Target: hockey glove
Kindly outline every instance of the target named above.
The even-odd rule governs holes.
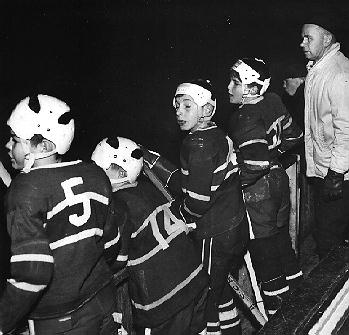
[[[327,174],[324,180],[322,195],[325,201],[332,201],[340,199],[343,197],[343,190],[344,174],[340,173],[338,173],[330,169],[329,169]]]

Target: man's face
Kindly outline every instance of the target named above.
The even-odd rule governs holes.
[[[326,49],[325,34],[324,30],[320,27],[316,25],[312,24],[304,24],[302,30],[302,41],[300,45],[303,50],[305,56],[308,60],[317,61],[322,57]]]
[[[234,77],[231,77],[228,87],[229,100],[231,104],[241,104],[243,99],[243,95],[244,91],[243,86],[241,82],[238,78]]]
[[[181,130],[186,131],[190,130],[195,131],[200,125],[199,121],[203,114],[203,108],[197,105],[194,101],[192,97],[188,95],[179,95],[175,97],[175,108],[176,112],[177,122]]]

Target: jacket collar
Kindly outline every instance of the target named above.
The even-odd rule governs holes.
[[[322,68],[332,56],[340,50],[340,44],[341,43],[337,42],[333,44],[315,64],[314,61],[309,61],[306,66],[308,71],[318,68]]]

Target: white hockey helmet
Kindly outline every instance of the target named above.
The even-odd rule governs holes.
[[[213,96],[212,91],[212,86],[210,80],[194,80],[196,81],[181,83],[177,88],[173,100],[173,107],[176,107],[175,102],[175,97],[178,95],[187,95],[191,96],[194,101],[197,105],[201,107],[209,103],[214,107],[213,114],[212,112],[211,117],[213,116],[216,110],[216,100]]]
[[[49,154],[56,152],[60,154],[65,154],[69,149],[74,136],[74,120],[72,119],[66,124],[60,123],[60,117],[64,114],[69,112],[70,110],[69,106],[64,102],[54,97],[46,95],[38,94],[36,104],[37,110],[33,110],[31,101],[33,98],[27,97],[18,103],[8,119],[7,124],[18,137],[29,141],[34,135],[39,134],[56,145],[54,152],[50,152]]]
[[[143,154],[141,148],[133,141],[129,139],[121,137],[117,137],[113,139],[104,138],[96,147],[92,154],[91,159],[99,166],[105,170],[107,170],[111,165],[113,163],[119,166],[124,169],[127,173],[126,180],[133,184],[136,181],[142,169],[143,165]],[[120,180],[117,182],[121,182],[124,180]]]
[[[241,81],[244,86],[249,84],[256,83],[262,86],[257,96],[260,96],[264,94],[268,88],[270,84],[270,76],[266,64],[262,59],[254,58],[247,58],[245,59],[240,59],[233,65],[231,69],[239,74]],[[243,95],[246,97],[252,97],[255,95],[247,94]]]

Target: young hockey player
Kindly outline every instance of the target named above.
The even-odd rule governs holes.
[[[117,323],[113,320],[116,309],[116,303],[111,283],[112,273],[107,262],[113,262],[120,248],[118,244],[119,234],[111,206],[112,192],[109,181],[103,170],[92,163],[86,163],[79,161],[61,162],[60,156],[68,151],[74,136],[74,121],[70,116],[70,109],[67,104],[51,96],[41,94],[31,98],[27,97],[18,103],[7,122],[12,134],[7,146],[13,167],[21,171],[11,183],[7,197],[7,226],[11,241],[11,278],[7,280],[7,285],[0,299],[0,334],[5,333],[11,330],[19,320],[28,315],[31,333],[36,335],[65,334],[113,334],[117,332]]]
[[[295,124],[278,96],[272,93],[265,94],[270,82],[270,76],[264,60],[249,58],[236,61],[231,69],[228,88],[230,103],[238,105],[237,111],[232,115],[229,126],[229,133],[237,147],[237,154],[245,200],[247,209],[252,222],[252,230],[255,238],[250,241],[249,248],[256,275],[261,284],[265,305],[269,314],[275,313],[279,305],[280,295],[285,294],[294,283],[302,277],[295,254],[292,248],[288,230],[289,226],[289,214],[290,206],[288,177],[278,160],[278,155],[302,140],[302,131]]]
[[[180,84],[177,88],[173,100],[178,125],[182,131],[189,131],[182,144],[180,154],[183,198],[181,210],[187,222],[197,225],[191,234],[202,252],[204,265],[210,276],[210,289],[207,310],[207,334],[239,334],[241,330],[240,320],[233,299],[233,292],[227,281],[228,274],[241,262],[243,254],[248,238],[248,226],[235,153],[231,139],[211,120],[216,110],[216,101],[210,81],[200,79]]]
[[[120,137],[103,139],[96,147],[91,158],[98,165],[104,169],[112,184],[114,201],[119,208],[124,208],[129,218],[122,230],[121,241],[127,244],[127,253],[128,257],[127,266],[129,274],[129,292],[134,311],[134,322],[137,334],[172,335],[186,335],[197,334],[206,328],[204,316],[207,292],[207,275],[203,269],[200,257],[188,235],[188,229],[179,212],[179,204],[174,201],[168,201],[160,191],[146,178],[140,174],[143,166],[143,153],[139,146],[131,140]]]

